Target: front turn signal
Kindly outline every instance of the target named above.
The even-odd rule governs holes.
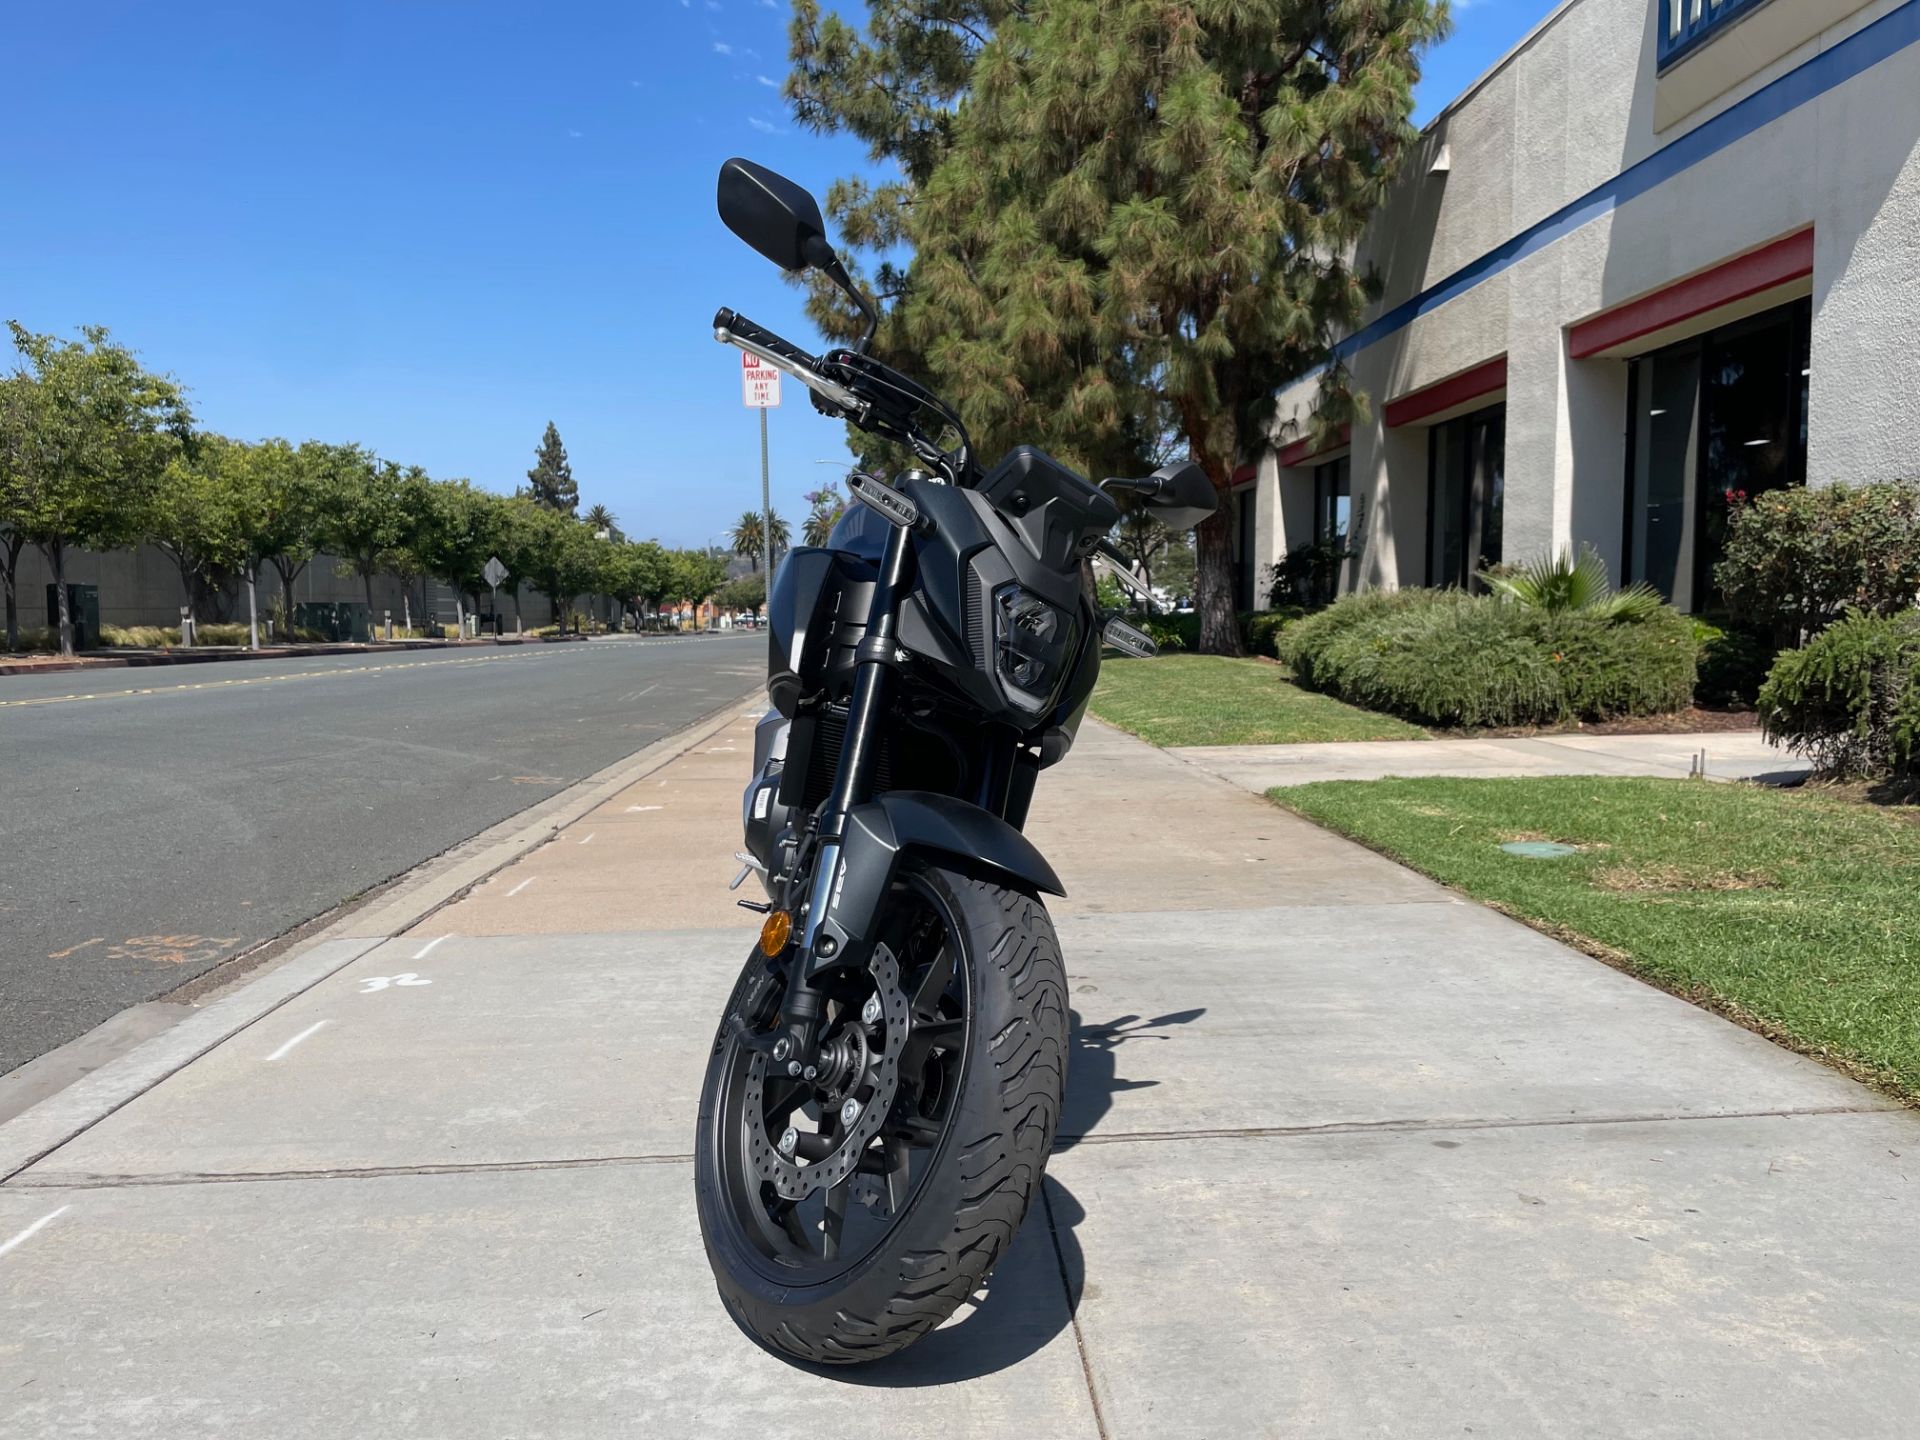
[[[777,910],[768,914],[763,924],[759,944],[764,954],[770,958],[777,957],[786,947],[791,935],[792,924],[790,914],[783,910]]]

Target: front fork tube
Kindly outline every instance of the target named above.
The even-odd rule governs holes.
[[[797,1054],[811,1057],[817,1041],[822,999],[812,980],[819,968],[833,959],[834,936],[821,933],[839,873],[842,844],[848,812],[869,798],[895,656],[899,601],[912,580],[913,551],[910,530],[898,526],[890,531],[860,644],[843,743],[832,788],[821,806],[813,872],[799,942],[789,963],[784,1017]]]

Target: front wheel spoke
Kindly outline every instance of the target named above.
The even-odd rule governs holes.
[[[889,1214],[899,1214],[906,1202],[909,1176],[909,1147],[903,1139],[896,1136],[884,1140],[884,1160]]]
[[[918,980],[910,1000],[910,1008],[916,1022],[936,1016],[939,1001],[946,988],[951,972],[951,960],[944,945],[935,954]]]
[[[837,1258],[851,1190],[851,1179],[844,1179],[826,1191],[822,1229],[822,1248],[823,1258],[830,1260]]]
[[[912,1145],[924,1147],[933,1145],[939,1138],[940,1128],[937,1123],[917,1115],[910,1115],[902,1117],[892,1128],[894,1136]]]

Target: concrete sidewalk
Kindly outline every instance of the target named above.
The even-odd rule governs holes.
[[[1775,783],[1795,783],[1810,773],[1811,765],[1768,743],[1757,730],[1723,732],[1641,735],[1551,734],[1521,738],[1479,738],[1420,741],[1383,741],[1173,748],[1171,754],[1254,792],[1321,781],[1440,776],[1472,778],[1528,776],[1613,775],[1688,778],[1704,753],[1706,778],[1723,781],[1757,779]]]
[[[115,1063],[165,1077],[0,1185],[0,1427],[9,1436],[706,1436],[886,1433],[907,1436],[1890,1436],[1910,1434],[1920,1392],[1920,1239],[1911,1220],[1920,1117],[1685,1003],[1658,993],[1140,743],[1090,722],[1074,757],[1045,778],[1033,831],[1075,893],[1057,907],[1076,1015],[1068,1100],[1046,1194],[976,1305],[910,1352],[865,1371],[817,1374],[769,1358],[726,1321],[699,1250],[688,1154],[704,1053],[754,924],[725,897],[751,729],[745,715],[405,935],[344,934],[259,981],[280,1003],[171,1071],[158,1052]]]

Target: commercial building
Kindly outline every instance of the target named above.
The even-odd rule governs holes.
[[[1335,353],[1369,403],[1366,418],[1316,441],[1312,417],[1323,377],[1306,376],[1282,392],[1273,445],[1237,488],[1242,606],[1265,606],[1271,565],[1318,542],[1339,553],[1338,588],[1474,584],[1481,568],[1591,544],[1621,582],[1647,581],[1687,610],[1709,609],[1727,505],[1773,487],[1920,475],[1920,0],[1568,0],[1426,128],[1356,256],[1384,282],[1384,297]]]

